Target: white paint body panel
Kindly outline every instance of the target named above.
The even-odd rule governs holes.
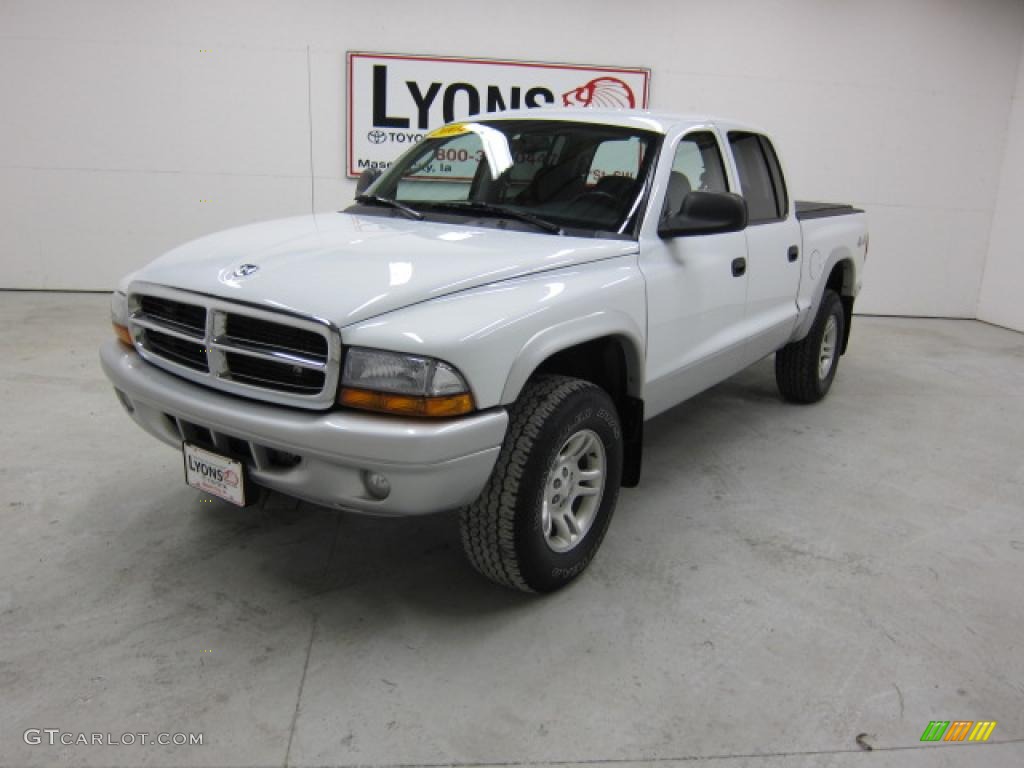
[[[399,217],[329,213],[264,222],[209,235],[176,248],[133,275],[134,279],[323,319],[341,327],[423,301],[539,271],[555,269],[636,252],[635,242],[581,238],[556,238],[546,234],[415,221]],[[236,278],[231,275],[241,264],[258,264],[259,270],[249,277]]]
[[[745,327],[750,340],[747,361],[752,362],[786,344],[792,335],[798,318],[796,299],[800,281],[800,263],[788,261],[788,250],[794,246],[799,250],[801,243],[801,225],[794,217],[791,206],[788,218],[783,221],[748,226],[745,233],[748,252],[747,265],[748,285],[745,316]]]
[[[481,408],[512,402],[533,370],[549,355],[578,343],[608,335],[619,336],[631,351],[636,375],[631,390],[639,397],[642,392],[642,366],[645,326],[645,283],[634,256],[623,257],[552,271],[498,283],[423,303],[343,329],[343,341],[349,345],[394,349],[403,352],[434,356],[452,363],[464,374],[473,391],[474,399]]]

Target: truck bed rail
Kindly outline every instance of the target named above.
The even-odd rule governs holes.
[[[801,220],[855,214],[864,212],[863,210],[847,204],[812,201],[797,201],[795,203],[796,219]]]

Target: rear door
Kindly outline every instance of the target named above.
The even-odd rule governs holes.
[[[797,296],[800,278],[801,232],[788,196],[780,164],[773,146],[767,137],[753,132],[730,131],[728,136],[743,196],[748,203],[749,223],[746,233],[748,257],[748,277],[745,326],[748,335],[747,356],[749,362],[753,362],[783,346],[790,337],[797,319]]]

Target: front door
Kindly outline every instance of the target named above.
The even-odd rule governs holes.
[[[648,303],[647,382],[644,394],[646,416],[652,416],[737,372],[744,364],[744,335],[743,324],[747,287],[746,265],[747,243],[744,232],[664,239],[644,235],[639,265],[646,279]],[[703,128],[684,135],[675,146],[670,175],[659,176],[659,187],[665,190],[660,210],[662,217],[678,211],[687,192],[693,190],[719,192],[729,191],[729,183],[716,133]]]

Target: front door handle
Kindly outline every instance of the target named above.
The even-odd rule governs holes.
[[[731,264],[732,274],[737,277],[744,275],[746,270],[746,259],[741,257],[733,260]]]
[[[798,246],[794,245],[789,247],[787,255],[788,255],[788,261],[792,263],[793,262],[797,261],[799,254],[799,250]]]

